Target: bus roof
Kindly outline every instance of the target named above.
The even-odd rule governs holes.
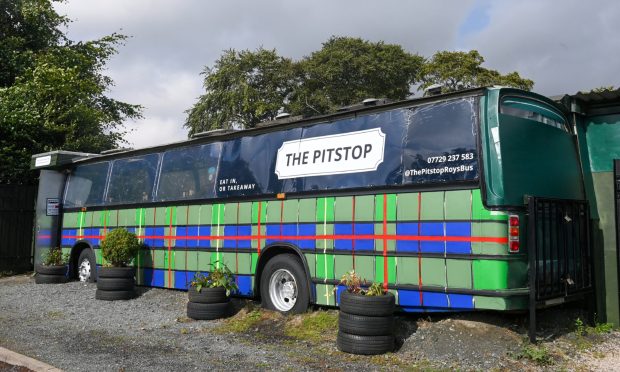
[[[418,97],[400,101],[384,103],[386,100],[369,100],[369,102],[344,107],[336,113],[306,117],[288,117],[284,119],[261,123],[254,128],[227,131],[170,143],[136,149],[127,149],[109,150],[101,154],[78,153],[59,150],[32,155],[31,169],[43,169],[68,167],[75,163],[91,162],[144,154],[174,148],[213,142],[285,129],[294,127],[320,123],[328,123],[335,120],[367,113],[378,112],[405,106],[420,105],[428,103],[445,101],[454,98],[481,95],[488,90],[499,90],[516,91],[523,94],[535,96],[540,99],[561,110],[561,106],[546,97],[533,93],[510,88],[498,87],[481,87],[425,97]],[[64,161],[47,163],[48,155],[57,160],[63,157]],[[65,159],[64,154],[75,154]],[[45,161],[40,160],[45,157]]]

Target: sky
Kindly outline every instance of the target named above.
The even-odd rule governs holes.
[[[67,0],[54,6],[58,12],[72,19],[66,31],[71,40],[94,40],[117,31],[130,37],[110,61],[106,73],[116,82],[109,93],[112,98],[144,106],[144,119],[126,122],[127,140],[131,146],[138,148],[179,141],[187,138],[187,129],[183,127],[187,111],[203,92],[201,71],[214,63],[225,49],[254,50],[260,47],[277,50],[280,55],[298,60],[317,50],[332,36],[346,36],[402,45],[405,50],[429,58],[438,50],[467,51],[476,48],[485,59],[484,67],[506,73],[517,71],[523,77],[535,80],[534,91],[545,95],[572,94],[602,86],[620,86],[620,0],[585,1],[581,0],[385,0],[314,0],[310,1],[280,0],[111,0],[101,1]]]

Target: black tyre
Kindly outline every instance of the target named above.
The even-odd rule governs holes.
[[[261,275],[260,288],[262,307],[272,310],[278,311],[285,314],[296,314],[305,312],[309,305],[309,284],[307,280],[307,276],[301,262],[297,256],[292,254],[280,254],[270,259],[267,263]]]
[[[135,267],[100,267],[97,271],[97,278],[135,278]]]
[[[395,298],[393,294],[389,292],[383,296],[367,296],[343,291],[340,296],[340,310],[349,314],[355,315],[372,316],[387,316],[393,314],[395,306]]]
[[[222,318],[227,317],[230,313],[231,310],[230,301],[219,303],[200,303],[188,302],[187,307],[187,317],[198,320],[210,320]]]
[[[113,301],[116,300],[128,300],[133,299],[136,295],[135,290],[117,291],[109,291],[97,289],[95,294],[95,298],[99,300]]]
[[[341,351],[354,354],[371,355],[383,354],[394,350],[394,336],[367,336],[353,335],[339,331],[337,337],[337,348]]]
[[[84,282],[88,282],[92,283],[96,281],[97,275],[97,271],[96,260],[94,252],[90,248],[86,248],[81,251],[77,261],[76,267],[77,277],[79,281]]]
[[[65,265],[61,265],[57,266],[55,265],[45,265],[37,264],[35,268],[35,271],[39,274],[50,275],[65,276],[65,275],[67,271],[67,266]]]
[[[134,278],[113,278],[101,277],[97,282],[97,289],[101,290],[110,291],[127,291],[134,290],[135,282]]]
[[[35,276],[35,283],[38,284],[58,284],[65,283],[68,281],[67,280],[66,276],[62,275],[50,275],[37,273]]]
[[[339,318],[339,331],[349,334],[367,336],[374,336],[393,335],[393,316],[363,316],[350,314],[340,311]]]
[[[207,288],[201,288],[201,292],[197,292],[195,287],[190,287],[188,290],[188,297],[190,302],[197,303],[221,303],[229,301],[228,295],[227,297],[225,288],[221,287]]]

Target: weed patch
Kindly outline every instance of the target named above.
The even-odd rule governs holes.
[[[221,325],[213,331],[220,334],[229,333],[244,333],[256,327],[264,320],[268,319],[273,316],[250,304],[247,306],[234,316],[223,321]]]
[[[337,331],[338,313],[334,311],[319,311],[298,315],[288,321],[285,327],[285,333],[287,336],[306,341],[317,342],[329,340],[334,340]]]
[[[517,359],[526,359],[531,361],[538,365],[543,366],[551,365],[553,361],[548,349],[542,345],[534,345],[527,343],[523,345],[523,346],[520,352],[516,355]]]

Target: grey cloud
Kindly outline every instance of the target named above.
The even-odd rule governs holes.
[[[506,72],[515,70],[535,81],[534,91],[549,95],[575,92],[605,85],[620,85],[620,78],[617,74],[620,62],[620,3],[613,0],[586,2],[576,0],[562,1],[540,1],[530,0],[517,2],[504,1],[491,3],[489,26],[478,34],[470,37],[465,47],[479,50],[486,60],[487,66]]]

